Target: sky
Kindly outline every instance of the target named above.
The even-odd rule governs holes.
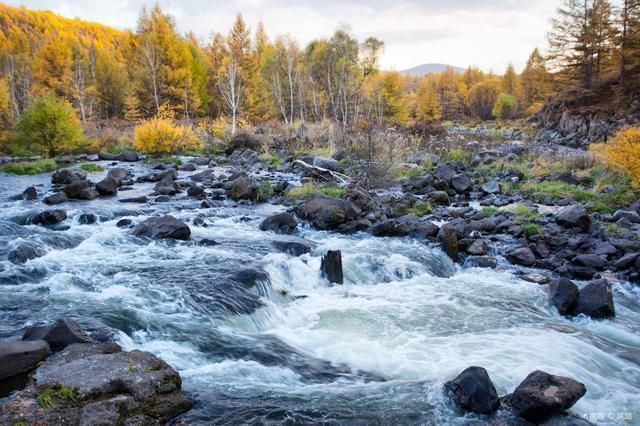
[[[227,33],[236,15],[240,12],[252,29],[262,21],[269,36],[273,38],[280,34],[290,34],[303,45],[316,38],[328,37],[339,27],[348,25],[353,35],[361,41],[372,35],[386,42],[381,60],[381,68],[389,70],[401,70],[425,63],[443,63],[462,67],[477,66],[486,71],[503,72],[510,62],[520,71],[534,47],[544,48],[550,20],[559,5],[560,0],[297,0],[159,0],[160,7],[175,18],[178,31],[182,33],[193,32],[203,41],[209,41],[212,31]],[[138,0],[3,0],[8,4],[25,6],[29,8],[49,10],[67,17],[84,19],[123,29],[135,27],[142,5],[152,6],[156,1]]]

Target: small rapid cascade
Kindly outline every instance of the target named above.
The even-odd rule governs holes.
[[[206,209],[191,198],[176,196],[168,202],[134,206],[110,199],[64,204],[68,217],[59,230],[35,225],[20,225],[21,218],[44,209],[44,204],[9,199],[28,185],[46,185],[47,177],[17,177],[1,175],[0,210],[0,339],[17,338],[26,326],[60,317],[76,318],[94,338],[115,339],[127,350],[138,349],[153,352],[181,373],[184,389],[194,396],[197,404],[178,421],[187,424],[281,423],[286,420],[304,423],[332,423],[459,424],[484,418],[476,415],[460,416],[442,392],[443,384],[471,364],[486,367],[501,396],[509,392],[536,368],[580,380],[588,392],[570,411],[579,416],[595,412],[614,416],[630,414],[635,421],[640,418],[640,290],[628,283],[614,283],[616,318],[604,321],[563,317],[549,304],[543,286],[520,280],[506,264],[496,270],[458,267],[439,249],[410,238],[375,238],[365,232],[348,236],[301,227],[294,239],[313,243],[312,252],[296,256],[277,249],[277,242],[294,238],[258,230],[260,222],[268,216],[285,210],[283,206],[221,203],[220,207]],[[191,226],[191,241],[151,241],[131,235],[128,228],[117,227],[118,220],[129,217],[135,223],[167,212]],[[345,285],[331,285],[320,273],[321,258],[329,250],[341,250]],[[35,245],[42,255],[19,264],[8,261],[8,253],[22,242]],[[126,194],[127,198],[149,193],[149,187],[141,184]],[[86,212],[97,215],[97,223],[83,225],[78,218]],[[605,418],[602,424],[625,424],[625,420]],[[197,217],[203,218],[207,227],[192,225]],[[204,238],[218,244],[199,245]]]

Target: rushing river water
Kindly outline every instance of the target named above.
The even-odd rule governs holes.
[[[50,174],[31,177],[0,176],[0,338],[17,338],[30,323],[71,316],[97,335],[111,329],[124,348],[150,351],[167,361],[183,375],[183,387],[196,398],[196,406],[175,422],[193,424],[297,421],[372,424],[456,424],[483,417],[460,416],[443,395],[442,384],[470,365],[485,366],[501,395],[511,392],[529,372],[537,369],[574,378],[586,384],[587,394],[571,409],[576,415],[599,415],[605,424],[640,423],[640,288],[626,283],[614,284],[617,315],[614,320],[566,319],[549,306],[543,286],[519,280],[505,264],[502,269],[460,269],[439,250],[409,238],[374,238],[367,234],[345,236],[302,227],[298,235],[318,244],[312,253],[296,257],[274,250],[273,241],[288,238],[257,229],[264,217],[285,209],[281,206],[226,203],[218,208],[202,209],[199,201],[180,194],[167,203],[123,204],[115,198],[65,204],[68,230],[53,230],[38,226],[22,226],[17,223],[25,214],[47,208],[43,203],[9,199],[34,184],[42,194],[49,186]],[[128,229],[115,226],[125,216],[135,221],[166,212],[191,224],[191,242],[148,241],[131,236]],[[332,287],[320,275],[320,257],[328,250],[342,249],[346,284]],[[46,249],[48,254],[18,266],[6,260],[8,251],[21,240],[34,241]],[[235,277],[239,271],[263,267],[269,278],[248,289]],[[148,194],[154,184],[136,184],[133,190],[119,193],[122,198]],[[97,224],[80,225],[77,218],[83,213],[94,213],[100,218]],[[194,226],[191,222],[196,216],[204,216],[207,227]],[[204,247],[196,243],[206,237],[220,244]],[[143,165],[131,166],[137,176],[143,173]],[[105,173],[90,175],[95,182]]]

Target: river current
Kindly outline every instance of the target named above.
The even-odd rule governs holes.
[[[18,223],[25,215],[49,208],[39,201],[15,201],[10,198],[33,184],[42,195],[50,185],[51,174],[23,177],[0,174],[0,339],[19,338],[28,325],[70,316],[96,336],[112,335],[126,350],[138,349],[153,352],[179,371],[185,388],[197,401],[193,409],[174,421],[179,424],[283,423],[398,424],[460,424],[485,417],[459,414],[443,394],[442,385],[470,365],[486,367],[501,396],[512,391],[530,372],[538,369],[584,382],[588,392],[570,411],[578,416],[588,416],[599,424],[640,424],[640,287],[619,281],[614,284],[615,320],[597,321],[582,317],[567,319],[550,306],[543,286],[518,279],[511,267],[501,261],[499,269],[465,269],[452,263],[438,248],[410,238],[375,238],[366,233],[346,236],[301,226],[297,236],[315,242],[315,250],[298,257],[278,251],[272,242],[292,238],[258,230],[263,218],[286,209],[272,204],[251,205],[225,201],[215,208],[202,208],[199,201],[180,193],[167,203],[123,204],[117,199],[150,194],[154,185],[141,183],[113,198],[82,202],[69,202],[57,207],[67,210],[66,231]],[[151,241],[135,237],[115,224],[124,217],[136,221],[167,213],[190,224],[192,242]],[[320,274],[320,258],[329,250],[342,250],[345,284],[331,286]],[[18,266],[6,260],[9,250],[22,240],[33,242],[46,250],[46,255]],[[256,285],[248,287],[237,275],[244,270],[264,271]],[[78,220],[81,213],[95,213],[99,218],[96,224],[82,225]],[[141,164],[129,166],[138,177],[148,170]],[[204,217],[206,227],[192,225],[195,217]],[[220,244],[205,246],[196,243],[205,238]],[[89,175],[94,182],[100,180],[106,172]],[[295,181],[294,175],[277,177]],[[181,179],[191,175],[180,171]]]

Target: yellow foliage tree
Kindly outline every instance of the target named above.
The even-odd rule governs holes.
[[[134,145],[137,150],[147,153],[157,154],[166,153],[173,153],[186,150],[201,148],[201,142],[190,126],[182,125],[176,125],[171,119],[159,117],[156,117],[145,121],[136,127],[134,137]]]
[[[436,82],[432,79],[425,78],[421,83],[416,96],[416,120],[429,121],[438,120],[442,117],[442,113],[436,87]]]
[[[591,145],[590,149],[609,167],[613,169],[630,175],[635,185],[640,185],[640,127],[627,127],[617,131],[607,143]]]

